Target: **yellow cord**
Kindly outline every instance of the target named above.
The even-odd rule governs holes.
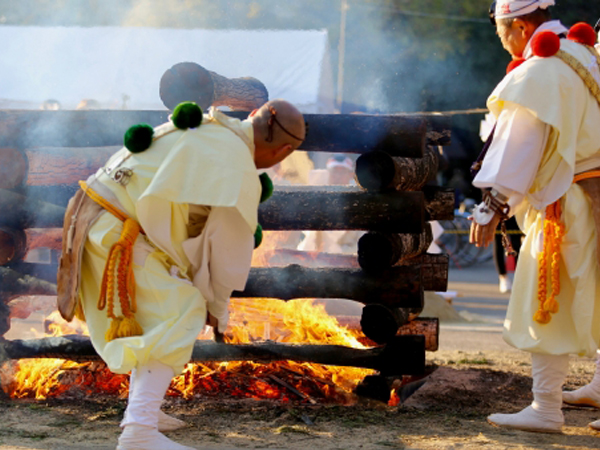
[[[113,320],[105,336],[106,341],[111,341],[118,338],[142,335],[143,329],[136,320],[134,315],[137,309],[135,290],[135,282],[133,270],[133,248],[136,240],[141,230],[140,225],[90,188],[81,180],[79,185],[89,197],[116,217],[123,221],[123,229],[119,239],[110,249],[102,278],[100,295],[97,306],[100,311],[107,307],[107,317]],[[116,285],[122,316],[115,316],[114,311],[115,285]]]

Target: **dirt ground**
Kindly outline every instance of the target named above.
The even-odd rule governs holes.
[[[309,446],[322,450],[347,449],[593,449],[600,448],[600,434],[587,427],[588,423],[600,418],[600,410],[564,407],[566,423],[563,434],[555,435],[514,431],[493,427],[486,422],[486,415],[495,412],[516,412],[531,402],[530,360],[526,354],[504,349],[495,336],[486,351],[465,351],[446,347],[435,353],[428,353],[428,363],[439,366],[426,383],[400,406],[392,407],[375,402],[361,401],[351,406],[329,405],[314,405],[304,402],[285,404],[251,400],[227,401],[185,401],[178,399],[167,399],[165,411],[187,422],[189,427],[169,434],[172,439],[195,448],[220,450],[246,448],[305,449]],[[114,449],[120,431],[118,426],[126,401],[112,398],[39,401],[0,399],[0,449]],[[573,359],[566,389],[574,389],[586,383],[592,377],[593,365],[590,359]],[[473,346],[473,340],[457,347],[465,349]]]

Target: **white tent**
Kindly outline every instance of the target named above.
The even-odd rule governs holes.
[[[65,109],[72,109],[83,99],[94,99],[107,109],[122,108],[124,96],[129,98],[126,105],[128,109],[165,109],[158,94],[159,81],[163,73],[174,64],[186,61],[196,62],[207,69],[229,78],[248,76],[255,77],[264,83],[268,90],[270,98],[283,98],[295,104],[305,113],[333,113],[334,97],[327,31],[313,30],[202,30],[102,27],[85,28],[75,27],[34,27],[0,26],[0,108],[37,109],[45,99],[57,99]]]

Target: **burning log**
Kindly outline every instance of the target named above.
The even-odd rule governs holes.
[[[358,262],[361,268],[367,272],[372,273],[378,273],[389,268],[402,261],[405,261],[425,253],[433,240],[431,226],[427,223],[424,230],[421,234],[395,234],[374,232],[363,235],[358,242]]]
[[[21,260],[25,255],[27,250],[26,237],[25,231],[6,227],[0,227],[0,265],[4,265],[12,261]]]
[[[409,320],[409,313],[407,309],[401,308],[389,307],[379,304],[372,304],[364,306],[360,322],[361,328],[366,337],[379,344],[383,344],[392,340],[397,333],[399,328]]]
[[[424,336],[398,336],[384,347],[358,349],[336,345],[302,345],[284,344],[270,341],[247,344],[223,344],[210,341],[196,341],[190,362],[210,362],[249,361],[265,363],[284,360],[338,366],[360,367],[377,370],[386,375],[418,375],[423,373],[425,366]],[[81,361],[100,360],[88,337],[72,335],[28,340],[0,340],[0,357],[7,359],[40,358],[55,358]]]
[[[259,221],[265,230],[367,230],[403,233],[418,233],[422,231],[425,222],[424,213],[424,196],[422,192],[369,193],[355,188],[335,188],[295,187],[291,188],[276,189],[272,197],[259,207]]]
[[[360,156],[356,163],[356,174],[359,184],[367,190],[374,191],[396,190],[401,191],[413,191],[421,189],[425,184],[435,178],[438,170],[439,160],[439,154],[432,147],[428,147],[422,158],[394,157],[384,151],[374,151]]]
[[[5,189],[0,189],[0,211],[2,211],[2,215],[0,215],[0,225],[19,229],[43,227],[49,227],[53,228],[62,227],[65,212],[65,208],[60,206],[27,197],[21,194]]]
[[[232,110],[251,111],[260,107],[269,100],[268,91],[262,82],[255,78],[247,77],[229,79],[207,69],[195,63],[179,63],[166,71],[163,75],[160,82],[160,96],[163,103],[168,109],[172,110],[180,103],[186,101],[195,101],[204,111],[211,106],[229,106]]]
[[[0,160],[11,168],[11,175],[8,179],[2,180],[0,186],[4,188],[13,188],[23,185],[76,185],[79,180],[85,180],[90,175],[96,172],[98,168],[103,166],[112,154],[120,148],[116,147],[85,147],[81,148],[55,147],[45,147],[26,149],[21,152],[6,148],[0,149]]]
[[[302,298],[328,298],[351,299],[365,304],[378,303],[407,308],[421,308],[423,304],[423,288],[428,289],[421,284],[422,275],[420,266],[405,266],[394,268],[384,272],[377,276],[370,275],[360,270],[354,269],[322,268],[307,268],[297,265],[291,265],[284,268],[252,268],[244,292],[234,291],[232,296],[244,298],[256,297],[288,300]]]
[[[168,111],[128,111],[106,110],[74,111],[27,111],[5,110],[0,112],[0,148],[26,149],[40,147],[97,147],[122,146],[124,134],[130,126],[139,123],[147,123],[155,127],[168,121]],[[420,142],[424,123],[427,125],[425,143],[429,145],[445,145],[449,144],[450,128],[450,118],[443,116],[409,115],[379,116],[343,114],[334,115],[316,114],[305,114],[304,118],[310,125],[310,132],[300,148],[301,150],[351,153],[366,153],[375,150],[383,150],[394,156],[413,157],[422,157],[424,149]],[[246,119],[248,112],[228,112],[227,114],[240,119]]]
[[[62,235],[63,231],[62,228],[48,228],[46,229],[42,228],[38,229],[34,228],[25,230],[26,238],[26,249],[29,251],[36,248],[48,248],[54,250],[62,250]]]
[[[439,220],[454,220],[455,195],[454,189],[433,186],[425,186],[422,190],[425,196],[426,221]]]
[[[438,350],[439,346],[439,319],[435,318],[423,318],[419,317],[413,319],[410,314],[409,321],[400,327],[397,332],[398,335],[423,335],[425,338],[425,350],[433,352]],[[336,316],[336,319],[341,326],[344,326],[351,330],[361,330],[360,319],[358,316]],[[366,338],[358,338],[363,345],[372,346],[377,345],[373,340]]]

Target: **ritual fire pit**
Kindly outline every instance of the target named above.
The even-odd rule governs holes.
[[[358,153],[357,179],[361,187],[277,187],[272,198],[259,207],[259,221],[266,231],[301,230],[363,230],[367,232],[360,240],[358,257],[272,248],[264,251],[265,267],[252,267],[245,290],[233,294],[231,324],[224,343],[212,342],[209,335],[195,344],[191,365],[172,383],[169,393],[189,398],[227,386],[226,391],[242,396],[307,401],[347,401],[350,391],[388,401],[392,387],[425,374],[425,352],[438,350],[438,320],[419,318],[425,290],[442,291],[447,288],[448,256],[425,254],[433,238],[427,221],[452,219],[454,202],[452,190],[424,185],[436,175],[438,162],[436,146],[449,144],[449,119],[443,116],[395,115],[390,116],[305,114],[311,130],[300,150]],[[0,334],[0,363],[21,360],[13,378],[3,378],[3,389],[14,397],[59,395],[76,388],[88,393],[99,392],[126,395],[128,377],[111,374],[99,360],[82,325],[76,330],[64,324],[58,336],[24,340],[4,338],[24,296],[52,296],[56,294],[57,255],[61,247],[61,228],[67,201],[77,189],[77,182],[95,172],[122,143],[123,135],[130,125],[143,122],[156,126],[168,120],[168,111],[0,111]],[[361,317],[331,317],[315,302],[288,299],[349,299],[366,305]],[[27,253],[36,248],[51,248],[52,260],[44,264],[24,262]],[[226,104],[227,79],[208,72],[219,83],[219,104]],[[26,389],[22,376],[32,378],[34,369],[42,372],[35,388]],[[229,85],[243,93],[244,78]],[[250,78],[248,88],[262,90],[255,80]],[[227,114],[244,119],[248,113],[236,111]],[[249,104],[236,98],[231,105]]]

